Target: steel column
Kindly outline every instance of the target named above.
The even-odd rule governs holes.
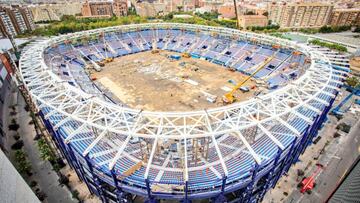
[[[88,154],[84,157],[90,171],[93,177],[93,182],[95,183],[95,187],[103,203],[106,203],[107,202],[107,198],[105,197],[104,192],[101,185],[100,184],[99,178],[94,174],[93,167],[90,161],[89,162],[89,158]]]
[[[69,145],[68,143],[69,152],[72,158],[77,166],[77,169],[75,168],[76,173],[77,173],[81,180],[82,179],[84,181],[87,186],[87,187],[91,194],[95,194],[94,193],[91,188],[90,185],[90,184],[85,176],[87,174],[84,171],[83,166],[79,163],[78,162],[78,161],[74,154],[73,150],[70,143]],[[78,169],[80,170],[80,174],[77,170]]]

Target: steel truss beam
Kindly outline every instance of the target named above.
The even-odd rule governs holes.
[[[301,132],[289,123],[295,119],[299,118],[308,124],[312,124],[314,120],[303,113],[304,108],[319,114],[324,110],[316,108],[317,104],[328,106],[330,102],[323,98],[336,96],[331,90],[338,91],[344,77],[345,72],[334,70],[331,62],[324,53],[305,45],[272,37],[225,28],[171,23],[154,23],[148,24],[127,25],[86,31],[58,36],[31,44],[28,49],[25,49],[19,63],[19,72],[25,87],[40,110],[47,108],[45,119],[50,119],[55,116],[60,119],[53,129],[58,128],[68,123],[77,125],[66,125],[70,133],[64,140],[67,145],[78,135],[86,131],[90,131],[85,136],[92,140],[96,132],[100,132],[85,150],[83,156],[87,155],[108,133],[112,135],[120,135],[126,137],[114,147],[116,154],[107,161],[108,169],[112,170],[121,156],[125,153],[125,149],[132,137],[139,137],[154,140],[150,155],[146,167],[144,178],[148,178],[149,171],[160,139],[175,139],[183,141],[185,150],[184,156],[185,164],[184,169],[172,169],[183,172],[185,181],[189,180],[188,171],[193,171],[220,163],[225,175],[229,175],[226,163],[230,156],[223,156],[218,145],[217,137],[227,134],[236,134],[239,139],[255,160],[257,164],[261,164],[261,158],[252,148],[248,139],[242,135],[241,131],[255,126],[261,129],[259,136],[268,136],[281,150],[286,148],[267,128],[267,123],[284,126],[292,132],[291,136],[301,137]],[[179,28],[195,32],[199,30],[208,33],[216,32],[223,36],[235,37],[239,39],[250,40],[254,39],[269,45],[276,44],[298,50],[311,59],[311,65],[301,77],[287,85],[273,92],[243,102],[204,111],[182,112],[153,112],[137,110],[112,104],[84,92],[70,85],[53,73],[51,68],[45,63],[43,54],[45,49],[54,44],[59,44],[67,40],[73,40],[84,36],[97,35],[101,33],[136,31],[140,29],[162,28],[166,29]],[[195,138],[211,138],[219,160],[197,168],[189,167],[187,163],[187,140]],[[94,156],[110,152],[105,150],[95,154]],[[171,170],[164,167],[162,170]]]

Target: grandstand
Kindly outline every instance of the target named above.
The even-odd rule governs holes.
[[[252,202],[261,201],[264,195],[290,167],[311,142],[324,121],[347,74],[343,69],[335,68],[343,65],[334,62],[336,57],[328,57],[320,48],[277,38],[225,28],[182,24],[154,23],[122,26],[80,32],[55,37],[30,44],[23,53],[19,64],[20,72],[24,84],[48,129],[52,134],[58,147],[79,176],[87,185],[90,191],[100,197],[103,202],[119,202],[133,195],[145,197],[149,202],[155,202],[160,199],[172,199],[186,202],[197,199],[211,199],[222,203],[226,199],[236,202]],[[104,91],[103,87],[92,80],[88,73],[90,66],[97,71],[107,67],[96,66],[109,58],[116,58],[157,49],[189,54],[193,58],[207,61],[227,69],[233,69],[240,74],[250,75],[256,71],[255,67],[271,56],[274,56],[265,68],[255,74],[254,79],[263,81],[268,87],[268,93],[254,96],[248,100],[218,107],[182,112],[164,112],[130,108],[124,101],[114,98],[111,91]]]

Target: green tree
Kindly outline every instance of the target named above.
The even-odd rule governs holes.
[[[76,19],[76,17],[72,15],[64,15],[59,19],[62,21],[75,21]]]
[[[178,12],[181,12],[183,8],[183,6],[179,5],[177,6]]]
[[[324,26],[320,28],[319,31],[321,33],[328,33],[339,32],[346,31],[351,29],[351,26]]]
[[[29,161],[28,161],[25,152],[21,150],[16,150],[15,155],[15,160],[17,164],[18,171],[23,174],[29,174],[31,171],[31,165]]]
[[[219,15],[221,15],[217,12],[205,12],[202,14],[197,12],[196,14],[195,12],[195,15],[202,18],[206,20],[217,20]]]
[[[40,154],[40,156],[43,160],[48,161],[52,164],[54,171],[58,171],[63,167],[65,166],[61,158],[59,158],[48,144],[44,138],[40,138],[37,143],[39,148]]]
[[[166,15],[165,15],[163,19],[166,21],[172,20],[173,18],[173,13],[172,12],[170,13]]]
[[[319,39],[315,39],[310,41],[309,42],[309,43],[320,46],[325,47],[332,49],[337,50],[341,52],[347,52],[347,48],[341,45],[333,43],[329,43],[318,40]]]
[[[47,143],[44,138],[40,138],[42,139],[39,139],[37,143],[39,148],[40,153],[40,157],[44,160],[49,161],[53,161],[57,158],[56,157],[53,152],[49,145]]]
[[[129,7],[128,11],[128,15],[137,15],[137,11],[136,11],[135,7]]]

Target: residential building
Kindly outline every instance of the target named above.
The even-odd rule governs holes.
[[[261,15],[265,13],[266,12],[266,8],[262,8],[255,5],[245,4],[243,3],[238,6],[238,10],[239,14],[247,15],[248,13],[252,13],[256,15]]]
[[[33,30],[35,29],[35,25],[33,21],[33,19],[27,7],[23,7],[15,5],[16,6],[4,7],[0,7],[0,30],[2,33],[2,35],[6,36],[6,34],[11,34],[9,35],[15,36],[29,30]]]
[[[56,21],[61,20],[62,15],[76,15],[81,13],[82,3],[76,2],[69,2],[65,4],[67,5],[58,3],[59,4],[37,4],[39,5],[33,4],[28,6],[29,11],[30,10],[34,20],[34,22],[45,21]]]
[[[193,0],[183,0],[183,11],[186,12],[195,11],[196,5],[196,3],[198,3],[199,6],[199,2],[196,2]]]
[[[239,1],[237,5],[238,13],[238,15],[247,15],[250,13],[252,13],[252,15],[261,15],[265,13],[266,12],[266,8],[261,8],[257,6],[248,4],[243,2],[241,2]],[[231,1],[218,6],[218,10],[217,10],[220,15],[220,18],[223,19],[230,19],[235,18],[235,10],[234,3]]]
[[[128,11],[128,9],[127,0],[114,0],[113,3],[113,12],[115,15],[116,16],[126,16]]]
[[[197,13],[205,14],[203,13],[207,12],[213,12],[217,10],[212,7],[208,6],[202,6],[204,7],[196,8],[195,11]]]
[[[283,3],[285,2],[278,3],[274,2],[270,4],[268,10],[269,14],[269,18],[273,23],[277,23],[280,27],[285,28],[317,28],[326,25],[329,19],[332,12],[334,5],[327,3],[315,3],[311,2],[307,3],[302,3],[298,2],[294,3]]]
[[[90,2],[87,0],[86,0],[82,7],[81,12],[82,16],[86,17],[97,16],[111,16],[113,15],[112,2],[108,1],[102,2]]]
[[[225,19],[231,19],[236,17],[235,13],[235,9],[234,4],[230,3],[228,3],[221,5],[218,9],[218,13],[220,14],[220,18]]]
[[[8,10],[3,7],[0,7],[0,31],[1,31],[3,36],[7,36],[7,34],[14,36],[18,35],[17,34],[15,27],[12,21],[8,12]]]
[[[134,5],[136,11],[138,15],[142,16],[143,17],[151,16],[155,16],[159,13],[161,13],[165,12],[166,8],[165,9],[166,5],[165,3],[150,3],[146,1],[142,1],[144,2],[136,2]]]
[[[32,14],[29,8],[27,7],[20,7],[20,11],[24,17],[25,22],[27,27],[32,30],[35,30],[36,27],[34,21]]]
[[[257,26],[263,27],[268,25],[268,18],[266,16],[262,15],[239,15],[238,19],[239,21],[239,26],[242,26],[240,27],[245,28]]]
[[[199,0],[194,0],[194,4],[195,8],[200,8],[201,6],[201,1]]]
[[[348,26],[355,25],[360,26],[360,8],[356,8],[352,9],[335,9],[331,14],[331,16],[328,24],[332,26]]]
[[[20,32],[21,33],[25,32],[27,30],[33,30],[35,29],[35,25],[30,10],[26,7],[22,7],[18,5],[13,5],[12,7],[13,15],[18,25],[18,29]],[[15,27],[17,27],[16,25]]]
[[[201,0],[199,4],[201,8],[202,7],[205,7],[212,8],[210,9],[215,11],[218,10],[220,6],[225,4],[229,4],[229,3],[233,5],[233,2],[226,2],[223,0]]]
[[[119,16],[123,16],[127,15],[128,6],[127,4],[127,0],[114,0],[113,2],[109,1],[94,1],[88,2],[90,1],[86,0],[82,6],[81,11],[82,17],[87,17],[108,16],[109,17],[114,15]]]

